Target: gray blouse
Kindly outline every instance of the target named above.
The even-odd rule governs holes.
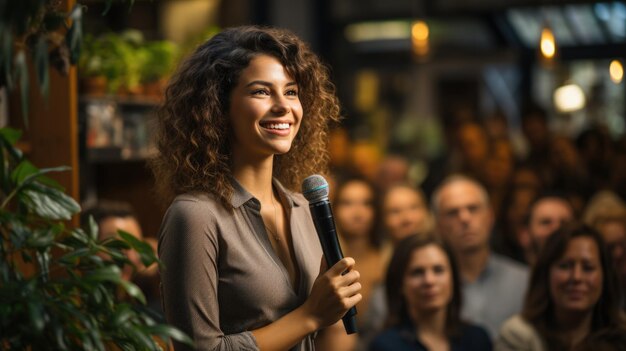
[[[260,202],[233,179],[235,191],[231,200],[232,209],[227,209],[212,195],[201,193],[179,195],[170,206],[164,217],[159,236],[159,256],[165,267],[161,270],[163,307],[167,321],[192,337],[198,350],[259,350],[256,340],[250,331],[267,325],[301,305],[306,299],[318,274],[322,252],[312,220],[306,199],[285,189],[278,181],[274,180],[274,184],[289,215],[289,223],[299,276],[299,286],[293,287],[286,269],[273,249],[266,232],[260,212]],[[291,350],[296,351],[314,350],[313,335],[309,335]],[[176,350],[191,350],[187,346],[174,342]]]

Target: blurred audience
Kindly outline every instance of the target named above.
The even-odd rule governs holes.
[[[432,232],[433,222],[431,214],[426,204],[424,196],[420,190],[404,183],[400,183],[389,187],[383,196],[381,203],[381,209],[383,226],[388,242],[384,252],[385,256],[389,257],[402,240],[412,235],[425,236]],[[367,345],[368,339],[381,329],[388,312],[387,309],[385,288],[383,284],[379,284],[372,289],[367,314],[363,314],[366,320],[363,334],[367,334],[363,340],[363,345]]]
[[[495,228],[492,239],[494,250],[520,262],[526,263],[524,251],[519,243],[520,232],[525,229],[526,225],[525,223],[531,202],[537,197],[542,188],[541,182],[535,171],[529,165],[520,165],[513,173],[506,193],[503,198],[499,215],[496,218]]]
[[[585,211],[583,218],[584,222],[598,231],[602,236],[614,260],[615,265],[622,287],[626,287],[626,205],[615,193],[608,191],[601,191],[592,197]],[[626,293],[623,298],[626,300]],[[621,302],[626,305],[626,301]]]
[[[378,167],[376,178],[376,184],[377,188],[381,193],[385,193],[390,186],[400,183],[407,183],[409,179],[409,162],[405,157],[395,154],[384,156]]]
[[[357,317],[358,324],[362,325],[367,312],[370,293],[373,286],[382,282],[386,263],[381,248],[381,242],[378,223],[376,192],[372,184],[360,177],[351,177],[340,182],[336,188],[333,209],[342,249],[345,256],[353,257],[358,263],[360,277],[362,300],[358,305],[359,313]]]
[[[495,336],[501,324],[508,318],[521,310],[524,292],[526,288],[528,275],[527,268],[511,259],[492,252],[489,241],[494,222],[494,217],[486,190],[474,179],[460,175],[454,175],[445,179],[433,194],[432,203],[433,213],[435,217],[437,232],[450,246],[459,263],[464,302],[462,316],[468,320],[486,327],[492,336]]]
[[[389,313],[387,320],[387,328],[371,342],[369,350],[374,351],[431,350],[469,350],[491,351],[491,342],[485,330],[477,326],[463,322],[460,317],[461,303],[460,281],[453,254],[441,243],[429,236],[408,236],[398,244],[388,269],[386,281],[387,301]]]
[[[601,235],[589,226],[572,223],[562,226],[559,230],[549,237],[533,268],[528,291],[522,313],[511,318],[502,327],[495,344],[495,350],[571,350],[583,341],[588,336],[600,331],[610,329],[623,330],[624,320],[620,308],[620,294],[618,280],[610,256]]]
[[[612,140],[615,135],[604,125],[591,125],[574,139],[550,130],[555,125],[543,108],[529,105],[521,114],[521,131],[525,140],[513,139],[520,131],[509,130],[507,116],[497,113],[481,119],[471,109],[442,120],[445,136],[443,152],[428,160],[420,186],[428,196],[407,183],[409,165],[416,161],[397,154],[381,154],[384,148],[362,141],[340,148],[341,172],[356,172],[376,184],[375,195],[380,195],[381,226],[377,233],[389,239],[382,252],[384,262],[403,239],[413,235],[428,233],[434,226],[442,239],[447,242],[459,263],[462,292],[466,300],[461,315],[468,320],[485,326],[492,337],[506,319],[521,310],[528,276],[527,267],[516,262],[535,264],[549,238],[565,223],[584,213],[584,221],[599,232],[606,243],[620,283],[626,285],[626,133],[619,140]],[[379,284],[371,289],[369,305],[361,319],[365,319],[364,335],[380,329],[387,313],[385,288]],[[596,335],[616,335],[610,332],[589,332],[590,339]],[[433,214],[429,213],[426,202],[430,196]],[[626,309],[626,293],[620,305]],[[362,342],[356,350],[365,350]],[[341,142],[332,142],[336,145],[349,145]],[[582,348],[586,343],[578,343]]]
[[[432,217],[425,198],[422,192],[418,189],[405,183],[398,183],[389,187],[382,197],[382,212],[383,224],[387,237],[391,242],[394,245],[404,238],[410,235],[430,232],[433,224]]]
[[[525,261],[531,266],[535,263],[536,257],[544,245],[548,237],[565,223],[574,219],[574,210],[567,198],[557,193],[545,193],[539,195],[528,207],[528,214],[523,229],[518,232],[518,240],[520,245],[524,252]]]
[[[456,134],[456,151],[460,158],[454,161],[459,162],[451,166],[451,172],[463,173],[471,176],[477,179],[482,179],[484,175],[484,171],[489,152],[489,143],[485,129],[480,124],[473,122],[465,122],[458,127]]]

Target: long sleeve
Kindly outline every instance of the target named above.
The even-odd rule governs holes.
[[[226,335],[220,329],[220,309],[218,298],[219,271],[218,266],[220,250],[216,218],[207,206],[201,202],[190,200],[176,200],[168,210],[161,228],[159,247],[159,256],[165,267],[161,270],[162,286],[162,296],[165,314],[167,321],[187,334],[193,339],[197,350],[258,350],[255,338],[249,331]],[[175,350],[193,350],[193,348],[174,342]]]

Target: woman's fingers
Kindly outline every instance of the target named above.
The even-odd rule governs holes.
[[[332,266],[328,272],[330,274],[334,276],[339,275],[346,271],[350,270],[354,267],[355,263],[354,259],[350,257],[345,257]]]
[[[346,297],[350,297],[355,295],[360,291],[362,287],[360,283],[356,281],[356,283],[350,285],[342,288],[339,290],[339,294],[342,296]]]

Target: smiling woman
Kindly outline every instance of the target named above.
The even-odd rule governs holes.
[[[249,158],[261,158],[276,154],[283,154],[289,151],[293,140],[298,132],[302,118],[303,110],[298,95],[298,87],[293,77],[289,75],[278,59],[268,55],[259,55],[251,60],[249,65],[242,72],[239,78],[239,82],[232,91],[230,99],[231,103],[229,115],[232,120],[233,134],[233,160],[247,163]]]
[[[537,351],[548,350],[569,350],[584,342],[587,337],[597,332],[609,330],[623,330],[625,325],[620,306],[620,295],[616,271],[602,237],[591,227],[575,223],[571,223],[563,226],[548,238],[544,248],[540,253],[534,266],[522,314],[514,317],[504,323],[496,344],[496,350],[517,350],[521,349]]]
[[[318,342],[327,342],[328,333],[318,331],[334,324],[361,299],[359,277],[353,258],[345,258],[326,271],[319,272],[322,253],[306,200],[294,190],[305,176],[325,171],[327,158],[326,146],[328,122],[338,120],[339,106],[325,68],[303,42],[288,31],[255,27],[239,27],[226,30],[199,47],[181,66],[167,88],[165,102],[159,113],[157,145],[160,153],[151,163],[165,199],[172,201],[163,221],[159,237],[159,255],[165,267],[161,272],[163,305],[167,320],[193,337],[197,350],[313,350]],[[186,350],[185,345],[175,344],[176,350]]]

